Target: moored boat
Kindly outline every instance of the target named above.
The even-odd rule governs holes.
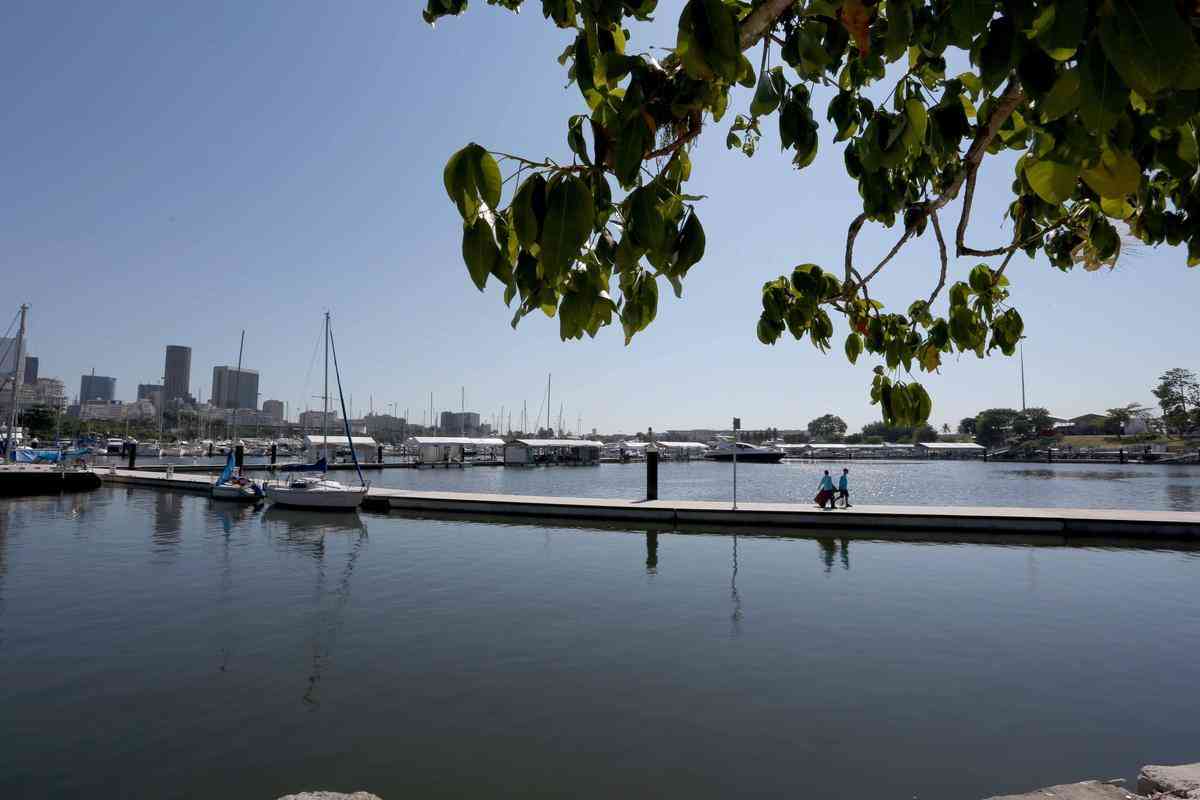
[[[756,446],[746,443],[729,441],[725,440],[720,442],[702,455],[707,459],[721,462],[733,460],[736,446],[736,457],[738,462],[749,463],[776,463],[784,458],[785,452],[775,448]]]

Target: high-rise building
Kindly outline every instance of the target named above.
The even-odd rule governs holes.
[[[324,412],[319,410],[310,410],[299,413],[299,423],[302,428],[307,431],[320,432],[325,428],[326,421]],[[341,424],[336,410],[330,410],[327,424],[332,434],[338,430],[337,426]]]
[[[285,407],[283,401],[269,399],[262,402],[262,412],[270,419],[276,421],[283,421]]]
[[[115,400],[116,388],[116,378],[91,374],[81,376],[79,403],[84,403],[97,400],[108,402]]]
[[[167,403],[181,399],[186,400],[189,394],[190,386],[191,347],[176,345],[167,345],[166,350],[164,372],[164,398]]]
[[[150,400],[155,403],[156,407],[163,402],[164,390],[164,386],[155,384],[138,384],[137,399],[141,400],[145,399]]]
[[[211,404],[220,408],[229,408],[258,409],[258,398],[259,375],[257,371],[244,368],[239,371],[236,367],[218,366],[213,369]]]
[[[23,382],[27,385],[36,385],[38,380],[39,361],[38,357],[26,356],[24,360],[24,367]]]
[[[457,412],[443,411],[440,416],[440,423],[441,431],[446,435],[470,435],[480,429],[480,415],[475,412]]]

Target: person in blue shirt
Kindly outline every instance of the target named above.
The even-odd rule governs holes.
[[[848,468],[844,468],[839,480],[838,489],[838,497],[844,501],[844,508],[852,507],[849,501],[848,478]]]
[[[834,486],[828,470],[825,470],[819,485],[819,491],[815,499],[818,505],[824,509],[827,501],[830,509],[834,509],[834,499],[835,497]]]

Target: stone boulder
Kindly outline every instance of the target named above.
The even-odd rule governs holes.
[[[1172,797],[1200,799],[1200,763],[1173,766],[1149,765],[1142,768],[1138,780],[1138,789],[1142,794],[1151,795],[1158,794]]]

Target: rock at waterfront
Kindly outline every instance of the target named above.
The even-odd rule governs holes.
[[[1173,797],[1200,799],[1200,763],[1172,766],[1148,765],[1142,768],[1138,780],[1138,790],[1143,794],[1149,795],[1160,793]]]
[[[1111,784],[1094,781],[1084,781],[1084,782],[1047,787],[1026,793],[991,797],[986,800],[1139,800],[1138,796],[1127,790]]]
[[[282,796],[277,800],[382,800],[377,795],[364,791],[358,791],[351,793],[345,793],[320,790]]]

